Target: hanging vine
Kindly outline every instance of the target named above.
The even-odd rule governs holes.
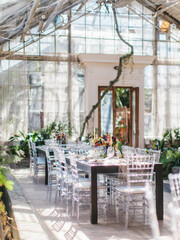
[[[107,87],[104,91],[100,98],[95,105],[93,105],[90,111],[86,117],[85,117],[82,128],[80,135],[80,140],[83,135],[85,130],[85,128],[88,122],[91,118],[93,113],[97,108],[100,104],[102,100],[104,97],[115,83],[118,82],[120,77],[122,73],[123,65],[128,63],[130,60],[130,59],[134,53],[134,51],[133,46],[122,37],[119,30],[119,27],[117,19],[117,14],[115,8],[111,8],[113,9],[113,13],[115,26],[116,31],[119,38],[122,41],[131,49],[129,53],[122,55],[119,59],[119,64],[117,70],[117,75],[115,79],[110,81],[108,86]]]

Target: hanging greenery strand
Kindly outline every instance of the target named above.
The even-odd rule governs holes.
[[[80,140],[83,135],[85,130],[86,125],[91,117],[92,117],[93,112],[95,111],[101,102],[101,101],[111,88],[119,79],[122,73],[123,63],[128,62],[129,62],[130,57],[133,55],[134,51],[133,46],[124,39],[121,35],[119,30],[119,26],[118,24],[116,11],[113,7],[113,12],[115,25],[116,31],[120,40],[124,42],[131,50],[130,53],[129,53],[122,55],[119,59],[119,64],[117,70],[117,75],[115,79],[110,81],[108,86],[107,87],[104,91],[100,98],[96,104],[92,106],[92,108],[87,116],[85,117],[82,128],[80,135]]]

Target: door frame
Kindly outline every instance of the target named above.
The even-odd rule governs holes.
[[[113,108],[113,135],[115,132],[115,117],[116,113],[115,108],[115,90],[118,88],[125,88],[130,90],[129,101],[130,112],[130,116],[129,131],[130,131],[129,138],[129,145],[132,146],[132,133],[133,135],[132,128],[133,113],[132,108],[132,97],[134,90],[135,92],[135,99],[136,103],[135,114],[135,126],[136,130],[135,135],[135,147],[138,147],[139,145],[139,87],[120,86],[114,86],[110,88],[109,91],[112,91],[113,95],[113,102],[112,100]],[[98,133],[100,137],[101,135],[101,104],[99,104],[98,109],[98,127],[99,125]],[[98,101],[100,98],[100,93],[108,87],[106,86],[98,86]]]

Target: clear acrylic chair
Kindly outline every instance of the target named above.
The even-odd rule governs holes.
[[[171,220],[171,229],[172,235],[174,240],[179,240],[180,238],[180,173],[176,173],[178,174],[170,174],[168,175],[170,187],[171,191],[172,201],[168,206],[169,211]]]
[[[173,205],[179,208],[180,206],[180,173],[176,173],[178,174],[170,174],[168,175],[169,181],[171,192],[172,199]]]
[[[60,167],[58,163],[58,161],[55,157],[55,155],[50,155],[50,151],[52,151],[53,150],[48,148],[46,150],[46,155],[48,171],[48,186],[47,195],[49,198],[49,200],[51,200],[52,192],[53,188],[54,189],[56,190],[55,201],[56,201],[57,196],[60,184],[60,180],[61,176]],[[54,152],[55,152],[55,148],[53,151]]]
[[[172,204],[174,203],[172,202],[168,204],[168,209],[170,217],[170,228],[172,235],[173,240],[179,240],[180,238],[180,209]]]
[[[161,151],[159,150],[155,150],[149,149],[148,151],[149,155],[155,155],[155,159],[156,157],[155,162],[159,163],[160,157],[160,155]]]
[[[34,176],[37,181],[37,178],[39,174],[44,174],[45,172],[45,156],[41,156],[41,157],[37,155],[36,144],[33,142],[31,142],[32,149],[32,153],[35,160],[34,163]]]
[[[147,155],[147,149],[135,148],[135,153],[138,155]]]
[[[119,213],[121,209],[125,214],[125,227],[127,230],[128,224],[129,214],[129,210],[133,210],[134,214],[134,216],[137,209],[142,210],[144,221],[145,219],[145,210],[146,206],[145,195],[145,183],[148,182],[152,184],[153,171],[155,159],[155,156],[140,156],[128,155],[126,156],[127,164],[127,169],[122,171],[124,171],[124,179],[126,180],[126,184],[124,185],[116,186],[115,190],[116,200],[115,198],[116,206],[116,217],[118,222],[119,220]]]
[[[60,170],[59,185],[58,189],[60,200],[61,202],[64,198],[65,199],[66,205],[66,210],[68,216],[69,214],[69,201],[73,200],[72,199],[72,188],[73,184],[72,175],[70,170],[70,166],[66,163],[66,159],[65,157],[64,150],[58,149],[56,149],[55,154],[55,156],[59,165]]]
[[[177,235],[167,236],[160,236],[160,232],[159,225],[157,218],[155,206],[154,202],[152,186],[148,183],[146,183],[145,190],[145,196],[148,202],[148,210],[150,223],[152,234],[152,239],[157,240],[171,240],[171,239],[175,240],[179,240],[180,238],[177,238]],[[168,205],[168,206],[170,213],[171,215],[173,211],[172,206]],[[171,228],[172,226],[176,228],[176,227],[175,223],[171,221]],[[177,212],[178,216],[180,213],[180,212]],[[173,231],[174,232],[175,232],[174,228]]]
[[[122,152],[124,156],[131,154],[133,154],[135,152],[135,148],[130,146],[123,145],[122,148]]]
[[[73,179],[73,189],[72,208],[72,217],[74,214],[74,209],[76,204],[77,208],[77,220],[79,223],[80,211],[80,207],[83,206],[88,206],[90,205],[91,195],[91,183],[89,179],[84,179],[80,178],[80,175],[79,175],[76,161],[74,153],[69,153],[71,168]],[[106,185],[102,183],[98,182],[98,206],[103,209],[104,213],[104,217],[106,220],[106,204],[107,206],[106,197]]]
[[[29,165],[30,171],[31,176],[32,174],[32,173],[35,167],[35,157],[33,156],[33,152],[31,140],[28,140],[29,155],[30,161]]]
[[[156,212],[154,204],[153,195],[152,186],[148,183],[146,183],[145,190],[145,196],[148,202],[148,210],[150,221],[151,228],[153,237],[153,239],[158,240],[160,239],[160,235],[159,226],[156,214]]]

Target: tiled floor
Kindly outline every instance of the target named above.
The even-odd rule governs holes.
[[[17,169],[12,171],[12,175],[8,175],[15,183],[14,190],[10,194],[13,206],[14,213],[21,240],[73,240],[119,240],[117,239],[128,240],[152,239],[151,228],[150,230],[149,220],[144,224],[142,219],[136,219],[130,222],[130,225],[127,231],[125,231],[123,221],[117,224],[116,221],[113,207],[109,207],[107,220],[105,223],[103,214],[100,214],[99,219],[99,224],[95,225],[90,224],[89,217],[89,209],[82,209],[79,224],[77,222],[75,217],[68,216],[65,207],[65,202],[57,202],[55,205],[54,196],[50,202],[47,197],[47,186],[44,185],[44,176],[39,177],[38,183],[35,183],[33,177],[30,176],[28,169]],[[164,192],[164,199],[165,211],[164,220],[159,222],[161,236],[161,239],[171,239],[171,234],[169,230],[169,217],[167,213],[167,205],[171,198],[170,193]]]

